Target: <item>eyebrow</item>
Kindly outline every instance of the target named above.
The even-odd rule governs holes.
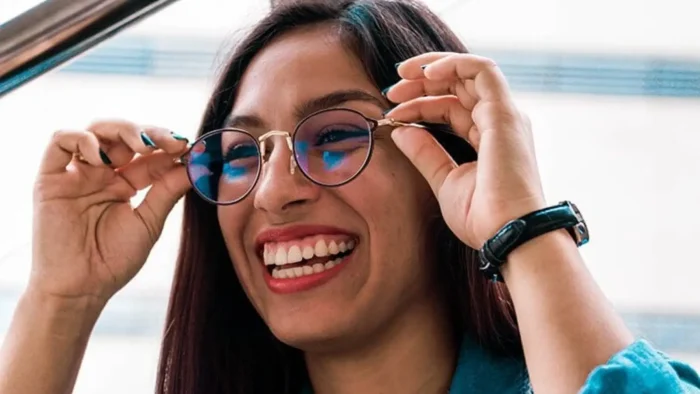
[[[352,101],[359,101],[371,103],[381,108],[385,106],[383,102],[371,94],[362,90],[351,89],[336,91],[310,100],[295,108],[295,115],[296,119],[300,120],[313,113],[319,111],[340,106],[342,104]],[[224,120],[224,127],[241,128],[249,127],[250,128],[265,128],[265,123],[259,116],[253,115],[235,115],[231,114]]]

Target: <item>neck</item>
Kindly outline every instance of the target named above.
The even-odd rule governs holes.
[[[341,352],[329,353],[305,353],[306,363],[315,394],[376,393],[446,393],[450,385],[456,361],[458,347],[443,305],[435,300],[424,299],[422,303],[415,303],[392,321],[381,328],[381,332],[370,335],[371,339],[365,342],[362,346]]]

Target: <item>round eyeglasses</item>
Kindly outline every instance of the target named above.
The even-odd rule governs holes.
[[[386,126],[394,127],[403,126],[426,127],[419,124],[398,122],[392,119],[374,120],[353,109],[335,108],[318,111],[308,116],[298,123],[293,133],[274,130],[257,137],[244,130],[233,128],[220,129],[206,133],[193,142],[189,150],[180,160],[186,165],[188,175],[195,191],[208,202],[220,205],[230,205],[241,201],[251,193],[260,177],[263,165],[269,153],[265,148],[266,141],[273,136],[284,137],[291,152],[290,161],[290,174],[294,174],[297,168],[312,182],[321,186],[334,187],[344,185],[356,178],[368,164],[372,153],[374,141],[373,134],[379,127]]]

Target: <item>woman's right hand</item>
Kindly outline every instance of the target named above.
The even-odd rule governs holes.
[[[140,126],[126,121],[105,121],[93,123],[87,130],[63,130],[55,133],[43,157],[34,190],[33,263],[28,289],[52,297],[67,300],[89,301],[101,307],[140,270],[161,233],[166,218],[175,204],[190,187],[185,168],[174,160],[187,150],[187,140],[162,128]],[[137,191],[150,187],[143,202],[134,208],[130,201]]]

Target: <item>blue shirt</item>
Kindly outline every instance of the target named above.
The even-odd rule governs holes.
[[[605,393],[628,394],[700,394],[700,376],[687,364],[671,359],[663,353],[656,350],[645,340],[638,340],[616,354],[605,364],[594,369],[589,375],[579,394],[601,394]],[[494,393],[513,394],[528,394],[532,392],[525,364],[523,359],[494,356],[466,337],[462,345],[449,393],[454,394]],[[312,393],[307,388],[303,393]]]

